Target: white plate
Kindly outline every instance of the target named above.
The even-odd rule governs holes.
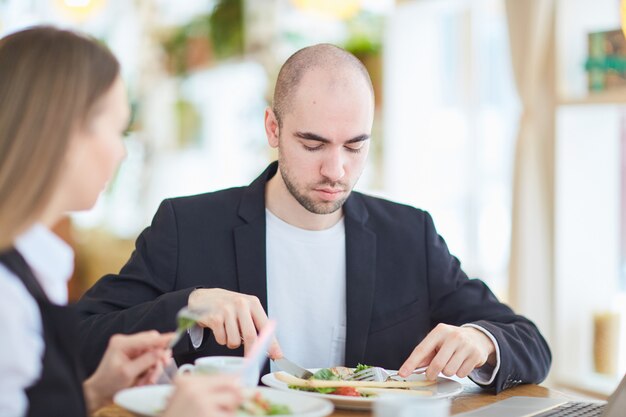
[[[115,404],[125,409],[141,416],[150,417],[158,417],[160,412],[165,408],[167,400],[171,393],[173,388],[171,385],[153,385],[126,389],[119,392],[115,395],[114,400]],[[264,387],[257,387],[257,388],[246,390],[246,395],[250,395],[255,392],[260,392],[263,397],[273,403],[284,405],[288,406],[293,413],[288,416],[293,417],[322,417],[327,416],[333,412],[334,408],[332,403],[326,399],[313,398],[294,391],[286,392]],[[237,416],[248,416],[248,414],[240,413]]]
[[[291,392],[298,392],[311,397],[328,399],[333,402],[336,408],[358,410],[371,410],[375,397],[353,397],[294,390],[290,389],[287,384],[279,380],[274,376],[279,372],[275,372],[262,376],[261,381],[267,386]],[[420,398],[444,398],[459,394],[463,391],[463,385],[456,381],[443,377],[437,377],[437,383],[429,386],[414,388],[417,390],[430,392],[428,395]],[[424,374],[408,376],[407,380],[412,380],[419,381],[426,380]],[[313,373],[320,369],[308,369]],[[388,372],[396,372],[391,370]]]

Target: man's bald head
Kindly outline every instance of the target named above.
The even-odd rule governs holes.
[[[371,80],[367,70],[360,60],[350,53],[339,47],[329,44],[319,44],[306,47],[294,53],[282,66],[278,76],[274,92],[273,103],[273,110],[280,128],[282,125],[283,117],[287,114],[292,104],[300,83],[305,74],[312,69],[325,69],[330,74],[335,74],[339,77],[349,74],[362,76],[372,93],[372,103],[374,99],[374,92]]]

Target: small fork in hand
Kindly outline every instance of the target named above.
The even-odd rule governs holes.
[[[383,368],[379,367],[369,367],[353,374],[344,379],[350,381],[367,381],[384,382],[390,379],[399,378],[398,372],[390,373]],[[420,374],[425,372],[428,367],[422,367],[414,370],[411,374]]]
[[[203,316],[203,311],[196,310],[192,310],[186,307],[184,307],[178,311],[176,319],[177,321],[177,328],[176,333],[174,337],[170,342],[168,347],[173,348],[178,342],[181,338],[185,332],[195,325],[198,320]]]

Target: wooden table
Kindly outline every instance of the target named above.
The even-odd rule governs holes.
[[[520,396],[543,397],[573,399],[572,397],[552,389],[537,385],[521,385],[507,390],[497,395],[482,390],[477,386],[470,382],[464,385],[464,389],[463,393],[455,397],[452,402],[452,415],[471,410],[514,396]],[[135,415],[120,408],[113,405],[102,409],[95,413],[93,417],[135,417]],[[372,417],[372,412],[358,411],[336,410],[330,417]]]

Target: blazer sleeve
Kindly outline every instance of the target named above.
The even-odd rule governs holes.
[[[495,388],[496,393],[522,383],[539,383],[545,379],[551,364],[551,353],[547,343],[535,325],[525,317],[516,314],[506,305],[498,301],[485,283],[477,279],[469,279],[462,270],[458,259],[451,255],[444,241],[437,233],[430,215],[425,213],[425,235],[427,252],[427,266],[431,316],[433,324],[444,323],[458,326],[471,323],[481,326],[492,334],[499,344],[501,356],[500,370],[488,388]]]
[[[154,217],[152,224],[142,232],[136,241],[136,247],[130,258],[118,275],[110,274],[103,277],[83,296],[75,306],[80,316],[79,330],[81,337],[80,346],[83,365],[88,375],[96,369],[112,335],[118,333],[128,334],[146,330],[173,331],[176,325],[175,317],[178,310],[187,304],[188,296],[194,288],[176,289],[178,253],[178,239],[175,213],[170,200],[164,200]]]

